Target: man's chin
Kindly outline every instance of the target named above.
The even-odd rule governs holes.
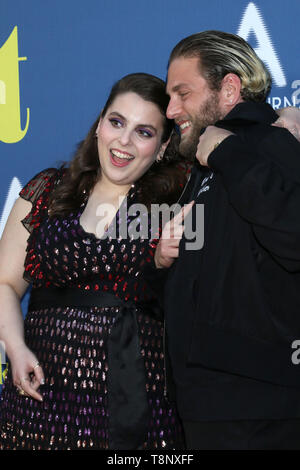
[[[196,152],[199,139],[195,134],[195,130],[193,133],[193,128],[191,127],[185,131],[181,136],[181,139],[179,145],[179,151],[182,156],[187,160],[191,161],[194,160]]]
[[[182,157],[187,161],[193,162],[195,159],[197,148],[198,147],[194,145],[187,140],[185,140],[179,144],[179,152]]]

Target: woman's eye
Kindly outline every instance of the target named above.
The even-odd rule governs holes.
[[[108,120],[110,121],[110,122],[113,127],[119,128],[121,127],[123,123],[118,119],[114,118],[112,118]]]
[[[154,136],[153,135],[149,130],[143,129],[138,129],[138,134],[142,136],[143,137],[149,138]]]

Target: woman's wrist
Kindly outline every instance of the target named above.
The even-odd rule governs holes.
[[[11,361],[12,361],[18,356],[22,355],[24,351],[27,347],[23,338],[17,341],[9,342],[9,345],[4,342],[5,350],[5,351],[10,360]]]

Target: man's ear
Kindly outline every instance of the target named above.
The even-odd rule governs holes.
[[[228,73],[223,79],[222,81],[220,93],[220,103],[224,108],[229,109],[233,108],[235,105],[243,100],[241,96],[241,80],[236,74],[232,73]]]

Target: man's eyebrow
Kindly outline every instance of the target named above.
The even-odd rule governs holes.
[[[151,124],[147,124],[139,123],[138,126],[142,127],[146,127],[152,130],[156,133],[157,133],[157,129],[153,126]],[[110,116],[112,115],[117,116],[125,121],[127,121],[125,117],[121,114],[120,113],[115,111],[111,111],[109,114]]]
[[[179,91],[179,89],[187,85],[184,83],[180,83],[178,84],[173,87],[172,88],[170,91],[175,92]],[[166,90],[167,94],[169,94],[169,90],[168,89]]]

